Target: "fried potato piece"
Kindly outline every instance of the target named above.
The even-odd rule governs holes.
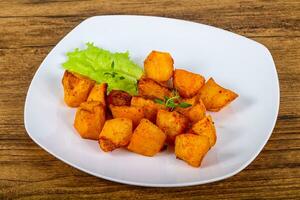
[[[191,104],[191,106],[186,108],[176,107],[175,110],[176,111],[182,114],[188,118],[192,123],[194,123],[200,120],[205,117],[206,113],[206,109],[201,99],[198,98],[198,95],[193,96],[195,97],[189,98],[184,98],[179,101],[181,102],[185,102]]]
[[[202,160],[210,148],[208,139],[206,136],[191,134],[182,134],[178,136],[177,135],[175,142],[175,153],[176,157],[183,160],[193,167],[199,167],[201,164]]]
[[[101,139],[98,140],[99,146],[104,152],[107,152],[112,151],[118,148],[119,147],[115,146],[113,142],[108,139],[101,138],[103,139],[99,140]]]
[[[179,102],[181,103],[184,102],[192,105],[191,106],[191,107],[184,108],[178,107],[175,108],[175,112],[176,111],[180,113],[185,115],[190,109],[190,108],[198,103],[199,99],[198,95],[196,95],[190,98],[181,98]]]
[[[159,83],[161,86],[171,89],[173,88],[173,82],[171,78],[170,80],[161,82],[156,82]]]
[[[199,96],[202,100],[207,110],[216,112],[223,108],[224,107],[232,101],[238,97],[238,94],[228,89],[222,87],[215,82],[213,78],[210,78],[206,83],[201,89],[199,93]]]
[[[118,90],[112,90],[109,94],[107,100],[108,98],[108,103],[113,105],[116,106],[130,106],[130,102],[132,97],[131,95],[124,91]]]
[[[95,82],[89,79],[77,74],[69,72],[70,71],[65,71],[62,81],[63,86],[64,90],[64,100],[67,105],[71,107],[78,107],[81,103],[86,101],[90,92],[93,87],[95,83]]]
[[[206,117],[194,124],[191,129],[192,129],[193,132],[198,135],[204,135],[208,137],[209,139],[210,147],[214,146],[216,142],[217,139],[215,126],[214,125],[214,121],[213,123],[212,119],[210,115]]]
[[[171,91],[167,88],[162,86],[158,83],[153,80],[148,78],[143,78],[145,79],[140,79],[138,83],[138,94],[141,96],[152,99],[158,98],[160,99],[164,99],[164,96],[169,96],[169,98],[172,94]]]
[[[81,104],[76,113],[74,124],[75,129],[76,129],[81,136],[83,138],[95,140],[98,140],[99,135],[105,122],[105,110],[103,106],[100,102],[94,101],[89,101]]]
[[[133,123],[133,127],[136,127],[140,122],[143,117],[144,119],[144,112],[142,108],[130,106],[116,106],[110,105],[110,109],[112,113],[114,119],[115,118],[126,118],[131,119]]]
[[[90,92],[89,97],[88,95],[87,101],[97,101],[101,102],[105,107],[106,105],[106,95],[107,87],[107,83],[103,83],[99,84],[95,84],[91,91]]]
[[[155,103],[155,102],[149,99],[146,99],[142,97],[134,96],[131,100],[131,106],[139,107],[143,109],[144,111],[145,118],[149,119],[151,122],[155,123],[156,119],[156,116],[159,109],[165,109],[165,107],[163,105]]]
[[[191,104],[192,106],[196,105],[199,101],[199,97],[196,95],[190,98],[183,98],[179,101],[181,102],[185,102]]]
[[[157,116],[156,123],[158,127],[166,133],[167,137],[167,141],[169,144],[173,144],[176,136],[184,132],[188,126],[189,122],[187,118],[179,113],[175,111],[171,112],[164,110],[159,110],[157,114]]]
[[[144,62],[144,68],[146,76],[147,77],[153,79],[153,80],[161,82],[169,80],[172,76],[174,67],[173,66],[174,62],[170,54],[166,52],[152,51],[147,57]]]
[[[206,116],[206,109],[201,99],[199,99],[198,103],[195,105],[191,107],[190,108],[186,114],[185,115],[191,122],[195,123],[202,119]]]
[[[197,94],[203,85],[204,85],[205,81],[204,77],[198,74],[193,73],[182,69],[175,69],[173,77],[174,88],[175,87],[178,91],[181,97],[189,98],[192,97]]]
[[[125,118],[114,118],[116,119],[107,120],[104,125],[102,130],[99,136],[99,141],[100,147],[103,151],[108,152],[120,147],[126,146],[129,144],[132,134],[132,120]]]
[[[165,133],[154,124],[150,121],[146,119],[142,119],[140,123],[134,131],[130,142],[127,148],[131,151],[145,156],[153,156],[159,152],[162,148],[164,144],[166,137]]]

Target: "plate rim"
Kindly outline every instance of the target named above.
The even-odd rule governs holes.
[[[223,180],[233,176],[240,172],[252,163],[261,152],[269,140],[272,134],[276,124],[279,112],[280,104],[280,84],[277,69],[273,58],[268,48],[264,45],[256,41],[246,37],[224,29],[197,22],[184,20],[180,19],[156,16],[146,15],[100,15],[96,16],[89,17],[82,21],[77,25],[62,38],[60,40],[51,50],[46,56],[43,60],[34,74],[28,88],[24,104],[24,126],[27,133],[32,140],[39,146],[44,150],[56,158],[65,163],[77,169],[93,176],[118,183],[137,186],[148,187],[183,187],[199,185],[210,183]],[[112,178],[99,173],[95,173],[78,166],[75,164],[66,160],[60,156],[48,149],[41,143],[35,138],[32,135],[29,131],[28,124],[28,100],[29,96],[32,85],[39,71],[47,58],[57,47],[64,40],[73,32],[80,26],[88,21],[92,20],[96,18],[102,18],[104,17],[112,17],[119,18],[117,17],[148,18],[152,18],[190,23],[197,25],[203,25],[214,29],[218,29],[234,35],[254,42],[262,47],[271,59],[275,76],[275,83],[277,87],[276,93],[277,91],[278,97],[276,102],[276,116],[273,121],[272,126],[270,126],[269,131],[267,138],[258,149],[258,151],[254,153],[248,161],[244,163],[236,170],[223,176],[202,181],[195,181],[191,182],[160,184],[162,183],[145,183]]]

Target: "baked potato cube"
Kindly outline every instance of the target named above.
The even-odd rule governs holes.
[[[138,96],[133,96],[131,100],[131,106],[139,107],[150,106],[156,105],[157,104],[153,101],[149,99],[146,99],[142,97]],[[159,103],[158,105],[160,105]]]
[[[161,86],[172,89],[173,87],[173,82],[171,78],[170,80],[161,82],[156,82],[159,83]]]
[[[177,69],[174,71],[173,80],[174,86],[178,91],[181,97],[189,98],[195,96],[199,91],[203,85],[204,85],[205,81],[204,77],[198,74],[193,73],[182,69]]]
[[[222,87],[215,82],[213,78],[210,78],[206,83],[201,89],[199,93],[199,96],[202,100],[207,110],[216,112],[223,108],[224,107],[232,101],[238,97],[238,94],[228,89]]]
[[[112,113],[113,118],[127,118],[132,120],[133,126],[134,127],[136,127],[140,122],[143,117],[144,119],[144,112],[142,108],[135,107],[131,106],[116,106],[110,105],[110,109]]]
[[[166,137],[165,133],[154,124],[150,121],[146,119],[142,119],[139,125],[135,129],[130,142],[127,148],[131,151],[145,156],[153,156],[159,152],[162,148],[164,144]]]
[[[65,71],[62,81],[63,86],[64,90],[64,100],[67,105],[71,107],[77,107],[82,103],[86,101],[90,92],[93,87],[95,82],[89,79],[77,74],[69,72],[70,71]]]
[[[198,97],[198,95],[193,96],[195,97],[189,98],[184,98],[179,101],[191,104],[191,106],[186,108],[176,107],[175,110],[187,117],[190,121],[194,123],[205,117],[206,109],[202,101]]]
[[[107,85],[106,83],[103,83],[99,84],[95,84],[91,91],[90,91],[87,101],[97,101],[101,102],[105,107],[106,105],[106,97]]]
[[[114,118],[116,119],[107,120],[105,123],[99,136],[99,140],[100,148],[105,152],[114,150],[115,149],[120,147],[127,146],[130,141],[132,134],[132,120],[125,118]]]
[[[182,134],[176,137],[175,144],[175,153],[176,157],[183,160],[193,167],[199,167],[201,164],[202,160],[210,148],[208,139],[206,136],[202,136],[193,134],[186,133],[188,134]]]
[[[217,137],[216,134],[216,130],[214,124],[210,115],[195,123],[192,127],[192,130],[195,134],[200,135],[204,135],[208,137],[209,139],[210,147],[214,146],[216,142]]]
[[[133,96],[131,100],[131,106],[139,107],[143,109],[144,111],[145,118],[146,118],[155,123],[156,119],[156,116],[159,109],[165,109],[165,106],[156,103],[149,99],[144,99],[143,97]]]
[[[170,54],[166,52],[152,51],[147,57],[145,61],[144,62],[144,68],[146,76],[147,77],[153,79],[153,80],[161,82],[169,80],[172,76],[174,67],[173,66],[174,62]]]
[[[171,112],[164,110],[159,110],[157,114],[156,123],[158,127],[166,133],[167,137],[167,142],[170,144],[174,144],[175,137],[180,134],[184,132],[188,126],[189,122],[187,118],[181,114],[175,111]]]
[[[102,139],[100,140],[99,138],[98,142],[101,149],[105,152],[107,152],[115,150],[117,148],[119,147],[115,146],[113,142],[108,139]]]
[[[108,98],[108,103],[113,105],[116,106],[130,106],[130,102],[132,97],[131,95],[124,91],[118,90],[112,90],[109,94],[107,100]]]
[[[200,98],[200,101],[195,105],[191,107],[190,108],[184,115],[192,122],[195,123],[202,119],[206,116],[206,109],[203,103]]]
[[[76,113],[75,117],[74,126],[75,128],[81,136],[83,138],[95,140],[98,140],[99,135],[105,122],[105,110],[103,106],[100,102],[90,101],[81,104]]]
[[[171,91],[167,88],[162,86],[158,83],[153,80],[148,78],[143,78],[145,79],[140,79],[138,83],[138,92],[139,96],[144,96],[142,97],[153,99],[157,98],[162,99],[166,96],[170,97],[172,95]]]
[[[179,101],[181,102],[185,102],[191,104],[192,106],[196,105],[199,101],[199,99],[198,95],[196,95],[190,98],[183,98]]]
[[[175,110],[176,111],[180,113],[189,119],[190,122],[195,123],[202,119],[206,116],[206,109],[201,99],[197,97],[199,96],[197,95],[193,96],[195,97],[189,98],[184,98],[179,101],[181,102],[185,102],[191,104],[191,106],[186,108],[176,107]]]

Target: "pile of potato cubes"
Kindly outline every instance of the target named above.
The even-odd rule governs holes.
[[[238,95],[232,91],[222,87],[211,78],[207,82],[202,75],[190,72],[183,69],[174,69],[174,61],[170,54],[166,52],[152,51],[147,57],[144,62],[144,74],[138,82],[137,86],[138,90],[138,96],[132,96],[125,91],[113,90],[107,95],[107,83],[98,83],[88,78],[72,72],[65,71],[62,81],[64,89],[64,100],[67,105],[71,107],[77,107],[74,126],[82,138],[88,139],[97,140],[101,149],[105,152],[109,152],[121,147],[138,154],[146,156],[154,156],[162,150],[165,145],[175,146],[175,153],[176,157],[183,160],[192,166],[199,167],[203,158],[206,154],[216,143],[216,131],[212,117],[205,112],[208,111],[218,111],[235,99]],[[169,99],[173,99],[172,106],[168,108]],[[174,98],[174,90],[178,93],[176,98]],[[185,107],[177,106],[184,102]]]

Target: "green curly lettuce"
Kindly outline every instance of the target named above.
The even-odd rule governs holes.
[[[107,50],[94,46],[93,43],[87,43],[87,48],[83,50],[76,49],[72,52],[67,53],[68,60],[62,64],[63,68],[69,71],[77,73],[87,77],[99,83],[104,83],[104,82],[108,84],[108,93],[113,89],[120,90],[130,93],[132,95],[137,95],[137,80],[143,75],[143,71],[138,65],[131,61],[128,52],[122,53],[113,53]]]

